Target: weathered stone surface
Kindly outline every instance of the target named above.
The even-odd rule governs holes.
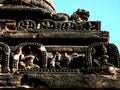
[[[33,74],[26,75],[22,77],[21,75],[12,75],[14,76],[8,75],[0,76],[0,88],[8,88],[6,87],[11,88],[22,88],[24,84],[25,85],[28,86],[32,88],[34,87],[37,88],[43,87],[50,88],[74,88],[72,89],[81,88],[113,88],[115,89],[120,88],[120,83],[119,78],[117,79],[113,79],[107,78],[103,76],[92,74],[87,74],[71,73],[54,73],[56,72],[51,73],[47,72],[42,72],[44,73],[37,74],[39,75]],[[18,78],[19,76],[19,80],[18,82]]]
[[[88,21],[89,16],[89,12],[83,9],[79,9],[70,16],[65,13],[56,13],[54,6],[50,0],[8,0],[1,0],[0,3],[0,88],[73,88],[120,88],[119,74],[120,70],[120,55],[117,46],[113,44],[109,43],[109,31],[101,31],[101,21]]]

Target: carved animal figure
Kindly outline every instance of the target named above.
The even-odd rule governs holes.
[[[76,9],[78,10],[74,12],[71,16],[71,20],[74,20],[78,22],[87,21],[90,15],[89,16],[89,11],[86,11],[82,9]]]

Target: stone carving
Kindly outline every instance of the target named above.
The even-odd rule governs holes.
[[[71,19],[74,20],[79,23],[80,22],[87,21],[89,17],[89,11],[84,10],[82,9],[78,9],[77,11],[72,14],[74,15],[71,15]]]
[[[21,49],[17,49],[19,50],[16,50],[16,54],[14,55],[13,60],[16,60],[14,61],[18,63],[16,63],[17,67],[16,69],[18,70],[18,64],[20,68],[39,68],[39,66],[33,63],[35,58],[34,54],[33,56],[30,49],[30,51],[28,51],[27,55],[25,55],[23,54]]]
[[[120,70],[119,71],[120,65],[120,55],[117,47],[113,44],[109,43],[109,31],[101,31],[101,21],[87,21],[90,15],[89,11],[82,9],[78,9],[70,16],[65,13],[57,13],[51,0],[2,0],[0,3],[0,43],[0,86],[5,86],[28,87],[40,88],[41,87],[70,87],[68,88],[75,87],[81,87],[78,81],[84,80],[81,82],[86,82],[86,78],[80,76],[85,75],[98,75],[102,77],[106,77],[110,79],[117,79],[119,78],[117,74],[119,74]],[[18,15],[19,17],[15,16]]]

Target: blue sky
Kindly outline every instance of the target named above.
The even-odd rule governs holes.
[[[110,35],[109,42],[115,44],[118,48],[120,53],[120,9],[119,11],[120,4],[120,0],[53,0],[53,2],[55,6],[56,12],[59,13],[65,13],[69,15],[73,15],[71,14],[76,11],[78,8],[83,9],[84,9],[90,12],[90,16],[88,21],[101,21],[101,27],[102,31],[109,31]]]

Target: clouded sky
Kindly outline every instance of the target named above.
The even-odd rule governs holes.
[[[120,53],[120,9],[119,11],[120,4],[120,0],[53,0],[53,2],[55,6],[56,12],[59,13],[65,13],[69,15],[73,15],[71,14],[76,11],[78,8],[83,9],[84,9],[90,12],[89,22],[90,21],[101,21],[101,27],[102,31],[109,31],[110,35],[110,37],[109,42],[115,44],[118,48]]]

